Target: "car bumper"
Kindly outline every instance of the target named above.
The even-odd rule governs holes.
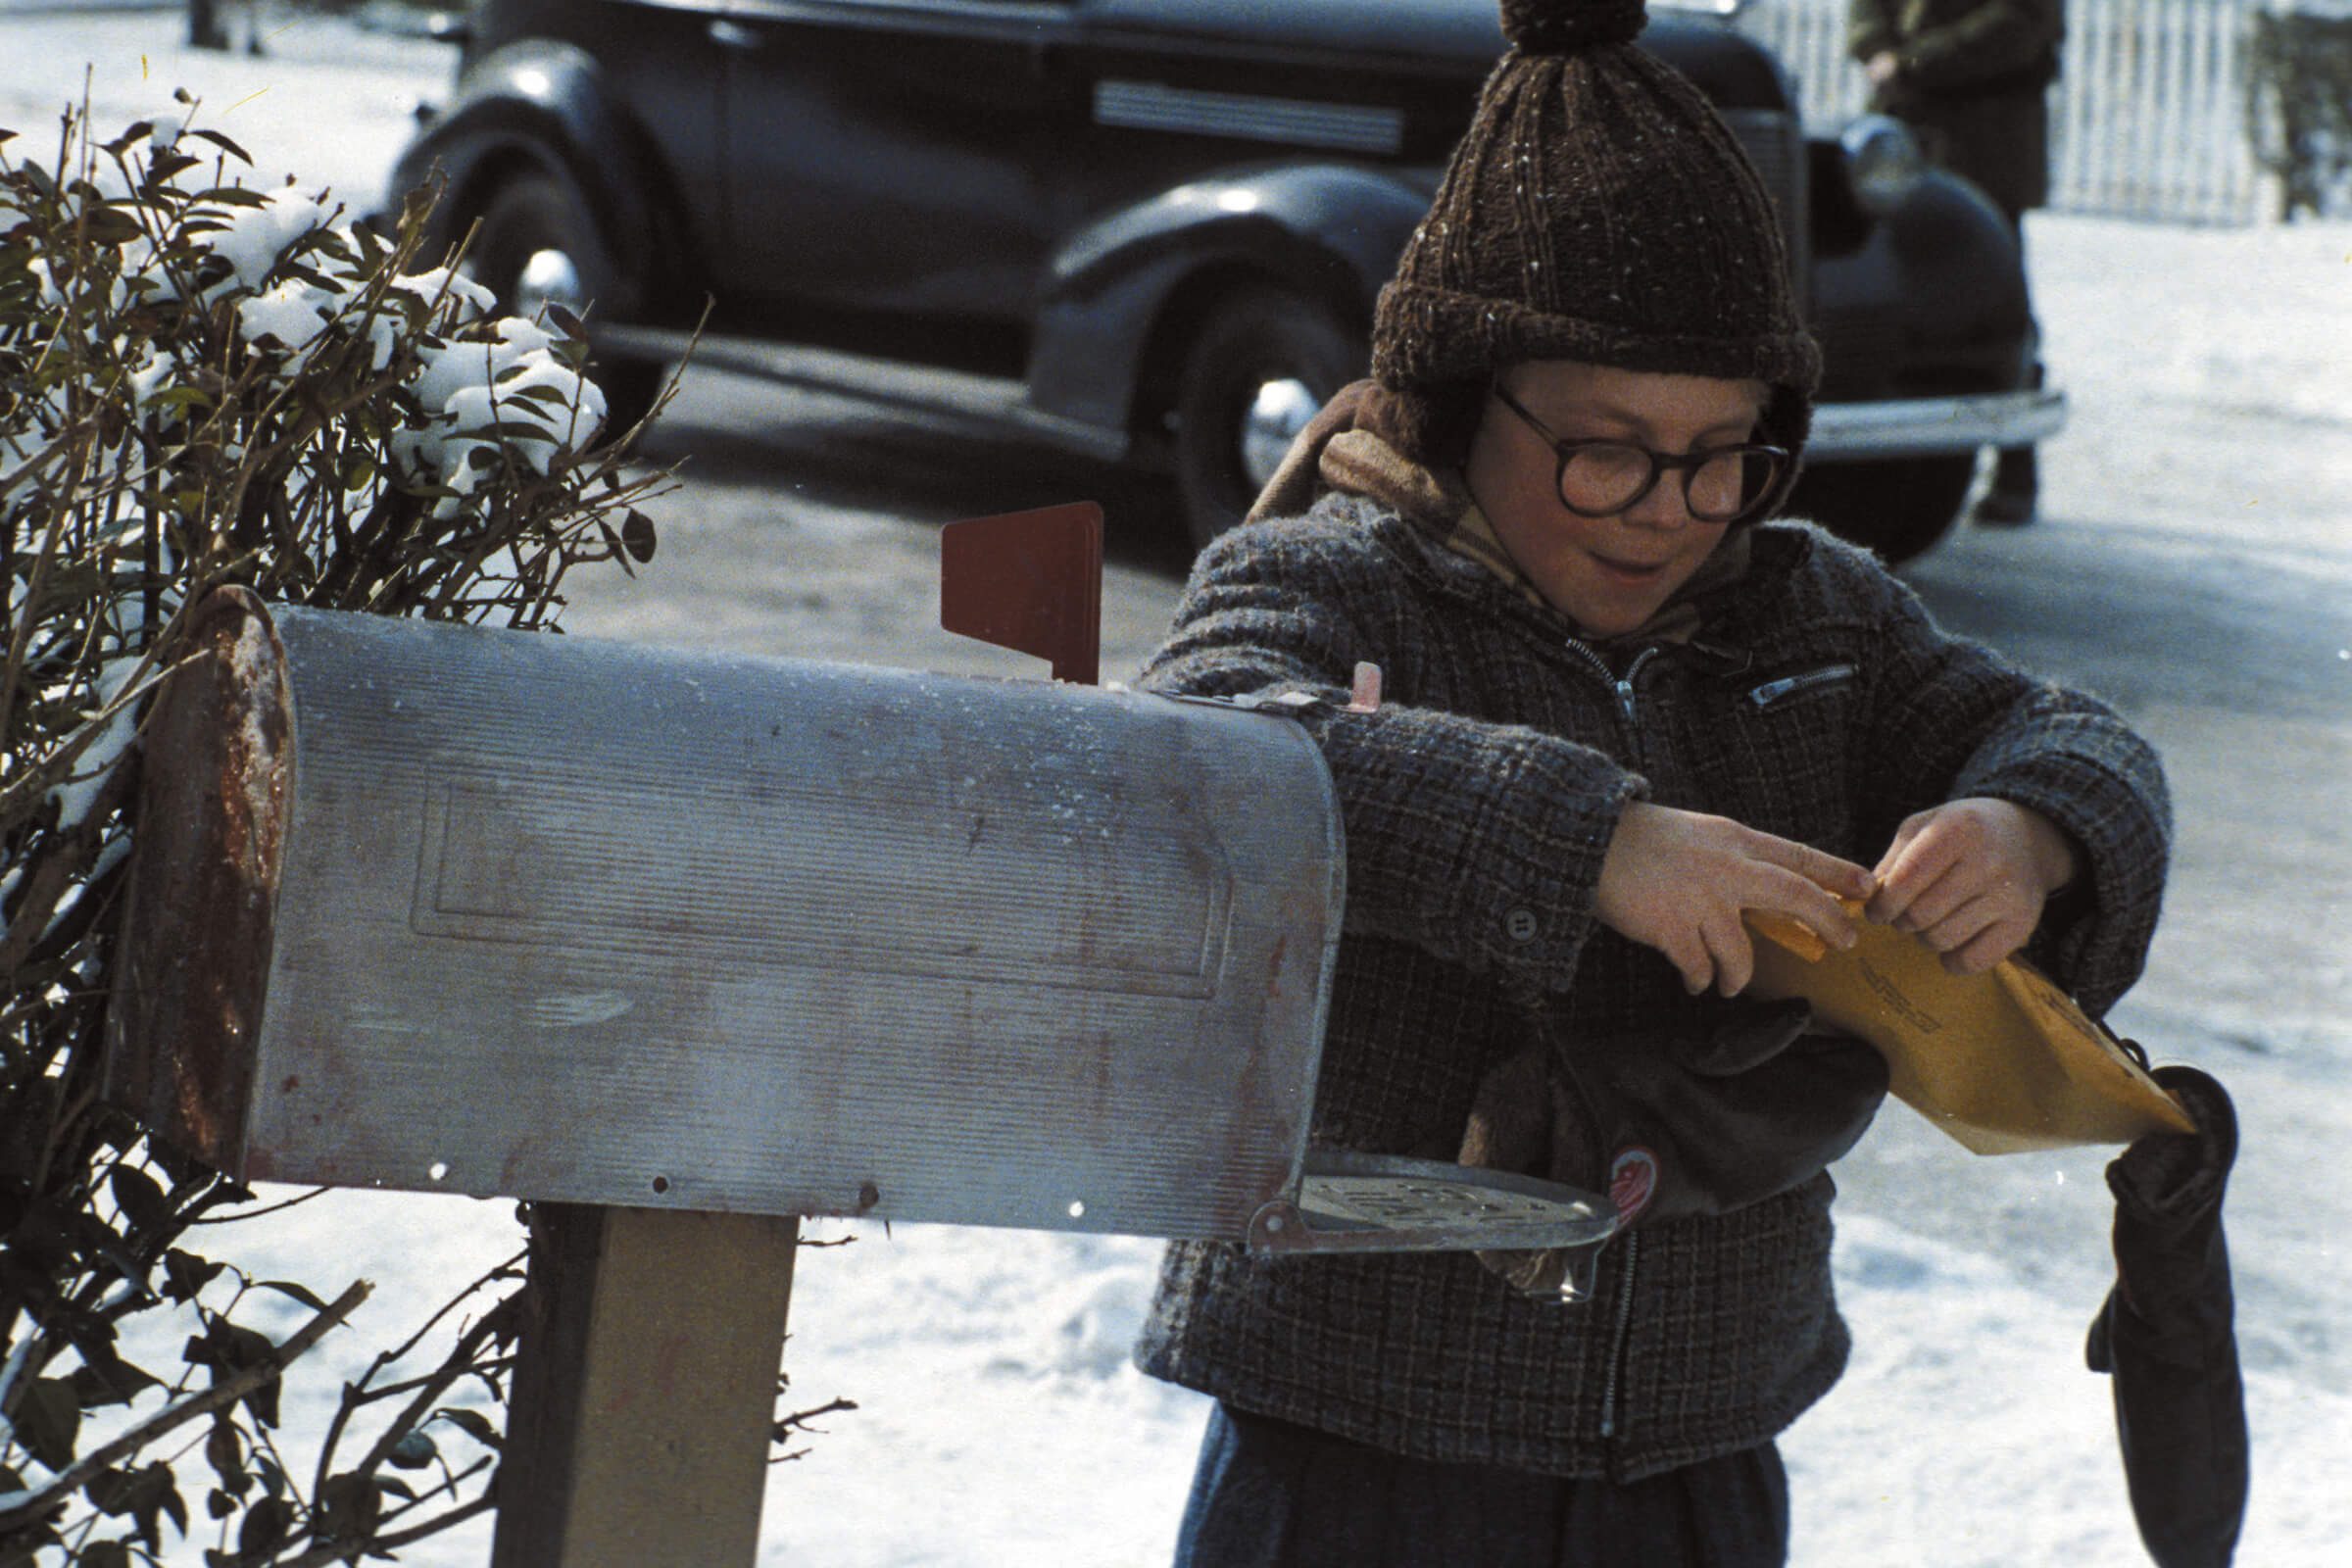
[[[1809,460],[1858,460],[1909,458],[1972,452],[1985,445],[2000,447],[2031,446],[2056,434],[2066,424],[2066,394],[2053,388],[2004,393],[1816,405],[1806,454]]]

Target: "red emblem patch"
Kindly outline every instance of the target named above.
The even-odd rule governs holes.
[[[1631,1224],[1655,1197],[1659,1176],[1657,1157],[1647,1149],[1637,1146],[1622,1151],[1615,1158],[1610,1173],[1610,1197],[1621,1224]]]

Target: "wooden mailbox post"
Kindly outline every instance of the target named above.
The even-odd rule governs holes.
[[[1309,1156],[1304,1144],[1345,874],[1336,804],[1316,748],[1285,717],[1137,693],[668,650],[271,607],[229,589],[205,606],[199,654],[169,680],[147,726],[145,791],[118,982],[108,1089],[163,1135],[238,1178],[508,1196],[534,1201],[533,1295],[499,1480],[499,1564],[750,1563],[755,1551],[798,1214],[843,1215],[1245,1242],[1265,1250],[1542,1246],[1600,1241],[1614,1220],[1590,1194],[1411,1161]]]

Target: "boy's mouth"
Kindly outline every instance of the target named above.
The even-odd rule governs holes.
[[[1667,569],[1671,562],[1644,563],[1624,561],[1601,555],[1594,555],[1590,558],[1607,573],[1630,582],[1648,582]]]

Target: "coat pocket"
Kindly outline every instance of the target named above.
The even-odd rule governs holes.
[[[1754,687],[1745,694],[1747,701],[1760,710],[1768,710],[1811,695],[1816,695],[1851,683],[1857,674],[1857,666],[1851,663],[1836,663],[1768,681]]]

